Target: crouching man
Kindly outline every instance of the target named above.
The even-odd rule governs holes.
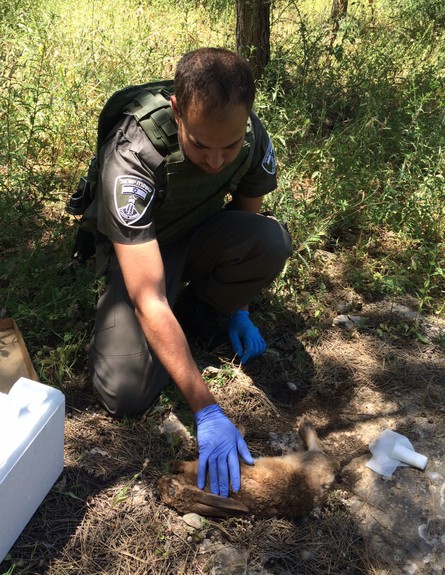
[[[98,151],[97,159],[99,174],[95,199],[97,216],[97,265],[106,276],[106,287],[98,302],[94,333],[91,341],[90,364],[94,385],[104,406],[114,416],[133,415],[146,410],[166,385],[172,382],[178,387],[195,416],[199,451],[198,486],[202,488],[208,471],[212,493],[228,496],[230,485],[236,492],[240,487],[239,455],[249,464],[253,461],[246,444],[237,429],[225,415],[206,385],[193,359],[184,331],[201,332],[206,344],[217,343],[221,335],[213,320],[216,313],[227,314],[227,335],[242,363],[263,353],[266,346],[261,334],[249,317],[248,303],[279,274],[291,252],[291,241],[287,232],[275,219],[260,214],[262,197],[276,188],[276,167],[273,147],[266,131],[252,110],[255,88],[251,69],[243,58],[226,49],[204,48],[186,54],[178,63],[173,85],[145,85],[140,98],[125,110]],[[188,284],[176,303],[178,289],[184,282]]]

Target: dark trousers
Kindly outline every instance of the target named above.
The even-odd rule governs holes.
[[[281,272],[292,250],[290,237],[286,230],[273,218],[241,211],[223,211],[200,226],[186,241],[160,247],[165,270],[167,297],[172,308],[181,281],[192,281],[197,296],[221,312],[231,313],[248,303]],[[161,391],[169,382],[169,376],[156,356],[152,352],[137,320],[115,255],[108,268],[106,290],[98,300],[95,326],[90,348],[90,369],[95,387],[103,404],[110,413],[119,417],[139,413],[147,409]]]

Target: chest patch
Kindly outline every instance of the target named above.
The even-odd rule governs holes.
[[[132,225],[139,221],[144,215],[154,200],[155,194],[154,187],[144,179],[128,175],[124,175],[116,178],[114,192],[114,196],[116,212],[121,222],[127,225]]]
[[[276,172],[276,159],[274,149],[271,140],[269,139],[268,147],[267,147],[262,163],[262,169],[269,174],[274,175]]]

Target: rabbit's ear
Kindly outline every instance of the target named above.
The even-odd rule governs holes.
[[[193,490],[192,498],[190,501],[190,510],[203,515],[208,515],[218,517],[228,517],[238,515],[249,512],[249,508],[241,502],[229,497],[224,497],[206,492],[198,489]]]

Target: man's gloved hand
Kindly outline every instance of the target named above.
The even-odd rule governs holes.
[[[238,453],[247,464],[253,464],[254,461],[241,434],[231,421],[226,417],[218,404],[212,404],[195,413],[195,419],[197,426],[197,437],[199,449],[198,472],[197,484],[200,489],[204,488],[206,481],[206,473],[208,468],[211,492],[225,497],[229,496],[230,482],[234,491],[239,491],[241,483]]]
[[[251,322],[248,311],[244,310],[239,310],[230,317],[228,323],[228,331],[230,340],[235,351],[241,360],[241,364],[245,363],[251,358],[257,357],[264,353],[266,348],[266,344],[257,327]]]

